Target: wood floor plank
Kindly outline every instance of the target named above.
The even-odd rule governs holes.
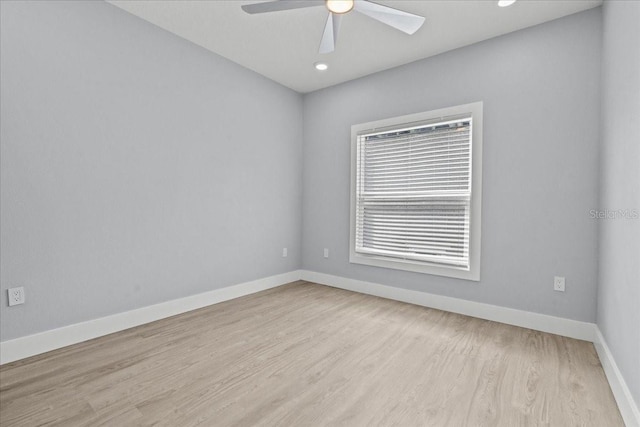
[[[0,426],[62,425],[67,426],[269,426],[277,425],[350,426],[613,426],[624,426],[592,343],[303,282],[295,283],[165,319],[0,367]]]

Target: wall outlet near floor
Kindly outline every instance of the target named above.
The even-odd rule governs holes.
[[[329,258],[329,250],[328,248],[324,248],[324,258]]]
[[[563,277],[555,276],[554,279],[554,289],[555,291],[564,292],[565,290],[565,278]]]
[[[283,248],[282,251],[282,257],[287,257],[288,255],[288,250],[287,248]]]
[[[25,294],[24,287],[18,287],[14,288],[10,288],[7,290],[8,294],[8,300],[9,306],[12,306],[25,303]]]

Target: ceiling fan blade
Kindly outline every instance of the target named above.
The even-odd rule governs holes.
[[[355,10],[363,14],[406,33],[411,34],[415,33],[422,25],[426,21],[424,17],[399,10],[378,4],[365,0],[356,0],[354,6]]]
[[[322,0],[277,0],[275,1],[265,2],[243,5],[241,7],[245,12],[250,14],[263,13],[310,7],[324,5],[326,1]]]
[[[330,13],[329,14],[325,27],[320,45],[319,52],[321,54],[329,53],[334,51],[339,29],[342,16],[338,14]]]

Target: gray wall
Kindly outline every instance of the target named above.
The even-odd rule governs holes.
[[[600,207],[601,211],[634,210],[640,214],[640,2],[606,1],[603,7],[603,57],[601,182]],[[600,220],[599,263],[599,280],[597,322],[624,377],[636,402],[640,407],[640,218],[626,218],[620,217]]]
[[[0,336],[4,340],[292,270],[300,266],[302,96],[103,2],[1,2],[1,270]],[[27,304],[8,308],[6,288],[25,285]],[[281,258],[282,247],[289,247],[289,258]]]
[[[600,114],[601,9],[597,8],[394,69],[306,95],[304,99],[303,236],[303,268],[319,272],[585,321],[595,321],[597,264],[597,223],[588,214],[596,207],[598,194],[598,141]],[[482,248],[481,282],[473,282],[378,268],[349,263],[349,227],[350,125],[358,123],[466,103],[484,100]],[[566,293],[553,292],[553,275],[566,276]],[[324,247],[330,248],[330,258],[323,259]]]

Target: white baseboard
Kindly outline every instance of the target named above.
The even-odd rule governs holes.
[[[305,270],[298,270],[162,303],[11,340],[0,342],[0,364],[4,364],[158,320],[214,304],[283,285],[299,279],[352,291],[494,321],[593,342],[595,346],[623,418],[628,427],[640,427],[640,413],[601,333],[595,324],[449,297],[394,287]]]
[[[290,272],[170,301],[59,328],[7,341],[0,342],[0,365],[130,328],[185,312],[282,285],[299,279],[357,292],[443,310],[579,339],[596,342],[596,329],[594,324],[513,309],[455,298],[421,292],[304,270],[297,270]]]
[[[291,282],[299,280],[301,273],[297,270],[290,272],[268,277],[165,302],[133,310],[59,328],[11,340],[0,342],[0,364],[4,364],[109,334],[214,304],[279,286]]]
[[[595,324],[503,307],[417,291],[404,289],[310,271],[302,270],[300,279],[343,289],[442,310],[498,322],[593,342],[595,338]]]
[[[622,375],[599,328],[596,325],[596,338],[594,345],[602,364],[604,371],[613,393],[624,421],[627,427],[640,427],[640,412]]]

